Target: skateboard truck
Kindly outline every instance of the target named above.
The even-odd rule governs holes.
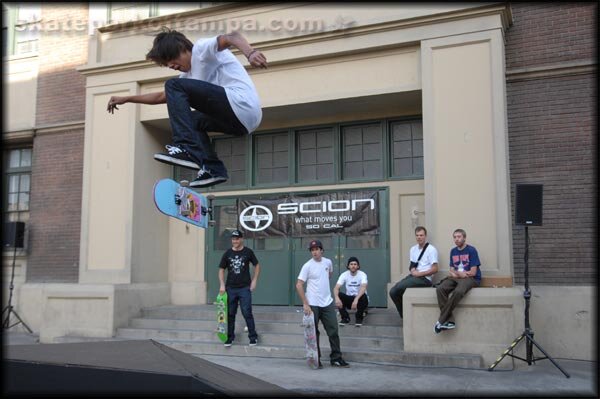
[[[206,197],[209,203],[208,209],[206,209],[206,211],[209,215],[210,217],[208,223],[211,227],[216,225],[216,221],[214,219],[213,210],[213,201],[216,197],[213,195],[209,195]],[[203,215],[205,211],[203,208]]]

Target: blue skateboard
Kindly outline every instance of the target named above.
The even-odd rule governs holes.
[[[184,180],[179,183],[170,179],[163,179],[156,182],[153,189],[154,195],[154,202],[159,211],[167,215],[202,228],[206,228],[215,224],[212,213],[212,204],[213,196],[205,196],[194,191],[187,187],[189,182]]]

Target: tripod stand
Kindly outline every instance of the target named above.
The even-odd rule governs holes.
[[[2,311],[2,316],[3,318],[6,311],[5,319],[3,319],[2,327],[7,330],[21,323],[26,328],[29,333],[32,333],[32,331],[29,327],[21,318],[18,314],[13,308],[12,303],[14,284],[15,265],[17,246],[17,232],[15,228],[15,234],[13,242],[13,259],[12,264],[11,279],[9,287],[9,297],[8,304]],[[10,317],[12,313],[19,321],[11,325],[10,324]]]
[[[522,334],[517,337],[495,362],[489,367],[488,371],[493,371],[496,366],[507,356],[510,356],[526,362],[529,366],[536,361],[547,359],[551,361],[553,365],[557,367],[568,379],[571,376],[559,366],[544,350],[534,339],[534,333],[530,326],[529,317],[529,309],[531,294],[529,287],[529,283],[528,279],[529,275],[528,269],[529,245],[528,227],[526,224],[525,229],[525,240],[524,263],[525,267],[524,271],[525,279],[525,290],[523,295],[525,300],[525,329]],[[526,358],[524,359],[511,353],[524,338],[526,345]],[[533,345],[546,357],[536,358],[533,355]]]

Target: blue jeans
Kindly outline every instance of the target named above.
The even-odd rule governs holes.
[[[255,324],[252,312],[252,303],[250,287],[234,288],[226,288],[228,299],[228,338],[232,340],[235,339],[235,320],[237,311],[238,303],[239,302],[244,319],[248,328],[248,336],[250,340],[258,338],[256,333]]]
[[[165,84],[165,89],[169,118],[172,130],[173,144],[187,151],[192,160],[215,176],[228,177],[226,168],[213,149],[207,132],[220,132],[237,136],[248,134],[247,130],[239,120],[233,111],[230,105],[223,87],[199,80],[183,78],[171,78]]]

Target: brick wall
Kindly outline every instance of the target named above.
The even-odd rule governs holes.
[[[30,243],[27,276],[27,282],[78,282],[79,254],[84,133],[82,129],[66,128],[55,132],[37,135],[34,139],[29,223]],[[42,21],[49,29],[42,31],[39,44],[39,70],[37,94],[36,125],[40,127],[83,121],[85,117],[85,80],[75,68],[87,62],[88,41],[87,30],[88,4],[66,3],[60,4],[42,3]],[[71,28],[51,31],[53,27]],[[84,28],[77,30],[72,28],[80,26]]]
[[[85,117],[85,79],[75,68],[87,63],[88,37],[87,30],[88,12],[88,4],[62,3],[55,4],[47,2],[42,4],[42,20],[48,28],[42,31],[39,44],[39,68],[36,119],[36,125],[41,126],[55,124],[70,121],[82,121]],[[83,25],[84,29],[73,29]],[[64,28],[60,29],[52,29],[56,26]]]
[[[83,167],[83,146],[84,130],[80,129],[41,135],[34,140],[30,208],[29,259],[27,270],[27,282],[77,282],[79,270],[79,252],[81,217],[81,202]]]
[[[592,285],[597,281],[597,111],[597,70],[585,73],[547,76],[533,79],[508,79],[507,90],[510,172],[514,216],[514,188],[516,183],[540,183],[544,185],[543,211],[543,226],[529,228],[530,243],[529,268],[531,284],[562,285]],[[512,3],[514,25],[508,30],[506,44],[506,62],[509,78],[511,68],[550,66],[566,62],[596,61],[597,4],[568,4]],[[524,281],[524,226],[513,226],[513,238],[515,282],[521,285]]]

